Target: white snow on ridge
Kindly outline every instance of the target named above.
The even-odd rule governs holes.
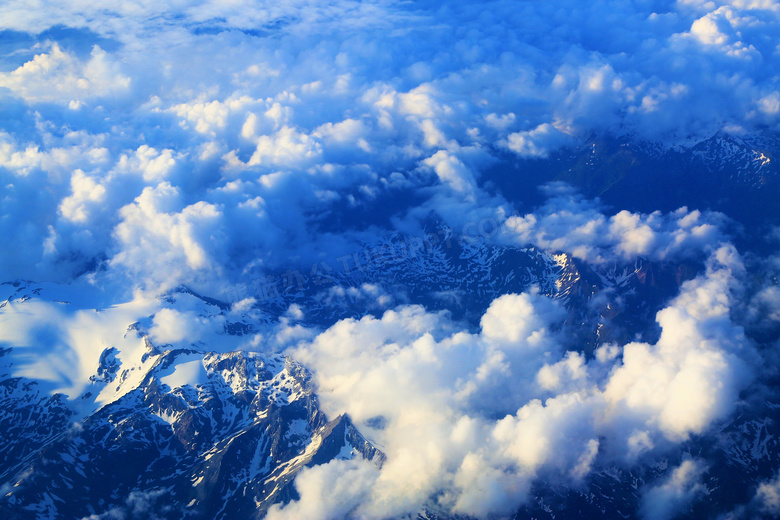
[[[198,354],[189,354],[178,357],[177,363],[164,372],[169,372],[160,378],[160,383],[167,385],[172,389],[178,388],[189,385],[193,387],[204,384],[208,381],[208,373],[203,365],[203,356]]]

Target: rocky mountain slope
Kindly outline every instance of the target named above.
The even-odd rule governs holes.
[[[131,517],[166,518],[261,518],[271,504],[297,497],[291,481],[303,467],[360,456],[381,465],[385,456],[356,430],[347,416],[328,418],[321,412],[306,369],[283,355],[267,356],[252,352],[219,353],[192,349],[157,349],[134,325],[127,330],[145,343],[144,364],[133,366],[120,362],[115,347],[104,349],[87,391],[70,402],[64,394],[45,395],[34,380],[12,376],[13,365],[7,362],[2,373],[1,430],[3,462],[0,471],[3,495],[0,505],[3,518],[80,518],[95,514],[130,513]],[[115,397],[85,414],[80,402],[91,402],[96,395],[105,392]],[[153,511],[155,516],[144,516],[142,509]]]
[[[324,417],[306,369],[284,355],[232,349],[235,342],[256,334],[292,305],[298,305],[306,327],[326,327],[343,318],[375,313],[399,303],[419,303],[431,309],[447,309],[473,327],[492,300],[500,294],[536,289],[558,300],[568,309],[572,342],[588,353],[602,343],[621,340],[640,329],[652,336],[654,313],[677,289],[686,276],[679,267],[639,262],[632,267],[605,266],[598,272],[564,254],[486,244],[443,240],[420,247],[414,254],[392,254],[393,241],[410,243],[411,238],[398,236],[384,243],[368,244],[362,253],[365,263],[349,272],[333,273],[327,278],[302,277],[299,285],[280,289],[270,298],[257,297],[250,312],[234,313],[229,302],[203,296],[183,287],[160,298],[165,309],[195,312],[204,323],[221,323],[216,332],[197,341],[155,345],[150,338],[156,315],[126,325],[123,337],[129,346],[111,345],[93,353],[95,367],[78,396],[51,392],[44,382],[18,375],[26,353],[5,347],[2,351],[0,436],[2,497],[0,503],[4,518],[77,518],[147,509],[164,518],[261,518],[270,505],[297,497],[291,482],[302,468],[341,458],[363,457],[381,466],[385,455],[353,426],[348,416]],[[44,301],[67,308],[74,305],[55,295],[69,289],[24,282],[4,285],[7,295],[0,312],[15,312]],[[380,287],[393,287],[393,294],[405,294],[405,301],[382,300]],[[609,295],[596,301],[595,294]]]

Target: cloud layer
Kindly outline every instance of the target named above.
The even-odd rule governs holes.
[[[537,158],[595,132],[629,133],[669,141],[706,136],[723,127],[777,127],[780,106],[773,76],[779,54],[773,41],[780,10],[775,2],[679,2],[524,4],[498,1],[469,4],[344,2],[310,3],[202,2],[185,7],[167,3],[141,3],[132,8],[101,2],[86,4],[52,2],[32,13],[24,2],[6,2],[2,21],[9,51],[2,59],[0,102],[7,117],[0,121],[0,173],[4,189],[0,231],[19,247],[0,256],[0,267],[7,277],[66,280],[102,264],[131,285],[153,286],[182,280],[212,288],[245,272],[280,265],[281,258],[315,260],[318,254],[349,250],[372,225],[393,226],[387,218],[365,223],[364,213],[380,200],[425,200],[419,207],[435,211],[456,223],[515,212],[504,200],[484,194],[480,170],[510,154]],[[621,242],[623,256],[685,248],[711,237],[694,212],[677,215],[677,228],[659,224],[658,217],[618,215],[594,230]],[[336,237],[323,231],[335,223],[355,233]],[[535,235],[536,241],[553,243],[561,237]],[[536,223],[516,219],[531,234]]]
[[[312,369],[328,416],[346,412],[389,455],[383,468],[343,460],[307,470],[295,481],[302,499],[272,509],[270,518],[386,517],[416,512],[424,503],[469,515],[511,514],[542,477],[580,486],[602,464],[632,465],[673,448],[729,416],[754,373],[752,346],[734,317],[744,278],[743,261],[730,244],[727,217],[692,205],[667,214],[611,210],[559,183],[545,187],[546,203],[522,212],[495,190],[487,173],[519,159],[540,159],[595,134],[629,135],[667,147],[708,137],[717,131],[779,130],[780,3],[769,0],[593,2],[430,2],[358,1],[218,2],[44,2],[33,10],[26,0],[4,1],[0,23],[0,237],[0,277],[83,283],[75,287],[103,289],[104,314],[81,309],[70,316],[55,305],[34,303],[30,315],[9,308],[0,318],[4,342],[25,353],[48,344],[47,357],[21,367],[46,379],[53,389],[78,394],[105,342],[133,320],[144,319],[154,342],[186,345],[213,340],[227,318],[208,316],[196,305],[168,308],[154,297],[181,283],[215,296],[236,280],[295,269],[360,251],[363,243],[398,231],[416,234],[432,213],[458,232],[454,237],[563,251],[592,264],[706,259],[706,265],[657,316],[658,341],[602,345],[592,357],[566,348],[559,328],[566,315],[560,304],[533,291],[496,297],[475,330],[419,306],[401,305],[379,316],[343,320],[323,331],[300,326],[301,309],[293,308],[267,331],[223,348],[283,349]],[[645,518],[665,518],[703,496],[706,462],[691,458],[642,491]],[[780,297],[774,285],[758,291],[745,315],[755,329],[776,327]],[[404,301],[384,287],[365,285],[320,296],[367,301],[372,310]],[[756,492],[763,508],[777,511],[777,481],[767,481]],[[243,300],[226,314],[252,313],[252,300]],[[127,359],[143,350],[138,342],[125,346]]]
[[[648,453],[660,454],[730,415],[751,378],[749,341],[730,317],[743,267],[733,248],[724,245],[709,257],[706,273],[684,284],[679,295],[656,316],[663,333],[655,344],[602,345],[591,360],[577,352],[565,351],[556,326],[564,314],[554,301],[534,293],[504,295],[494,301],[482,318],[479,333],[462,332],[443,315],[408,305],[377,317],[341,321],[309,342],[303,342],[290,353],[313,369],[324,409],[331,415],[345,412],[385,450],[388,462],[381,468],[356,469],[353,461],[315,469],[297,481],[302,503],[277,508],[269,518],[293,518],[314,502],[324,512],[350,501],[353,517],[385,518],[414,512],[426,504],[454,512],[478,516],[512,513],[525,501],[535,479],[546,476],[575,485],[588,477],[595,466],[616,464],[629,467]],[[669,481],[646,490],[645,518],[665,518],[701,494],[702,463],[687,461],[669,475]],[[349,479],[337,505],[318,500],[342,471],[347,475],[368,471],[369,477]]]

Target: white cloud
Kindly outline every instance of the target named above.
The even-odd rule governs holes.
[[[611,376],[605,388],[605,396],[612,405],[640,417],[644,417],[648,426],[659,428],[667,438],[675,440],[686,439],[690,433],[700,433],[715,420],[726,417],[732,410],[750,375],[748,368],[739,355],[748,346],[742,328],[731,323],[730,312],[734,304],[732,285],[742,266],[733,256],[734,251],[724,247],[716,252],[709,261],[706,275],[684,283],[680,295],[667,307],[658,313],[657,320],[663,330],[657,344],[631,343],[624,347],[622,363]]]
[[[377,309],[387,308],[394,304],[397,297],[376,284],[364,283],[357,287],[349,287],[335,286],[328,289],[323,299],[326,305],[331,306],[343,304],[347,301],[360,304],[370,309]]]
[[[605,437],[630,461],[702,431],[729,414],[749,375],[742,357],[748,341],[730,318],[740,268],[729,248],[723,248],[725,216],[686,208],[668,213],[608,212],[561,185],[547,187],[549,200],[535,211],[507,219],[513,208],[491,187],[484,173],[507,155],[542,158],[593,133],[629,133],[649,139],[705,138],[718,128],[778,128],[780,112],[776,81],[780,8],[768,1],[646,3],[525,2],[453,3],[444,9],[387,1],[268,2],[48,2],[34,10],[23,0],[8,0],[0,26],[36,35],[57,24],[83,29],[86,51],[45,40],[3,56],[0,150],[0,233],[10,245],[0,252],[0,269],[6,277],[68,280],[87,270],[96,285],[161,290],[183,282],[217,292],[227,280],[355,250],[355,244],[382,226],[403,228],[436,212],[452,226],[492,219],[506,230],[499,240],[567,252],[589,262],[696,259],[712,253],[707,272],[684,285],[679,295],[657,317],[662,333],[658,342],[603,346],[592,360],[564,348],[555,328],[564,315],[559,305],[532,292],[498,297],[482,317],[480,331],[467,331],[446,316],[408,305],[362,320],[345,320],[320,333],[295,323],[291,312],[268,337],[257,335],[250,347],[277,341],[313,368],[327,413],[346,412],[382,443],[390,458],[383,469],[343,461],[303,472],[297,483],[302,499],[271,513],[280,517],[382,516],[411,512],[435,495],[444,508],[469,514],[510,513],[524,498],[538,471],[550,470],[567,481],[580,482],[598,462]],[[162,309],[153,316],[150,332],[158,343],[198,341],[214,332],[193,309]],[[667,483],[647,492],[678,508],[699,495],[702,465],[685,461]],[[382,310],[403,300],[377,286],[366,285],[325,295],[325,302],[348,298]],[[49,375],[87,356],[68,350],[96,324],[81,314],[79,333],[63,343]],[[780,297],[769,287],[753,300],[754,319],[775,320]],[[398,215],[384,215],[376,201],[398,201]],[[2,323],[21,348],[36,338],[16,336],[13,322]],[[369,427],[377,415],[388,419],[385,431]],[[41,323],[54,323],[60,314],[41,310]],[[666,514],[647,506],[649,519]]]
[[[205,318],[199,317],[190,312],[181,312],[174,309],[164,308],[155,314],[152,321],[152,326],[149,330],[150,336],[155,343],[160,344],[168,344],[177,343],[186,340],[193,342],[199,340],[208,324]]]
[[[0,73],[0,87],[5,87],[30,102],[52,101],[66,103],[80,101],[99,96],[124,94],[129,90],[131,82],[130,77],[123,75],[119,65],[103,50],[98,47],[93,49],[90,59],[82,63],[78,58],[61,50],[57,44],[53,44],[47,52],[36,55],[33,59],[12,72]]]
[[[89,219],[90,207],[99,205],[104,201],[106,192],[105,187],[98,183],[93,179],[89,177],[81,170],[76,170],[71,179],[71,183],[72,195],[62,200],[60,207],[60,211],[65,219],[82,224]]]
[[[126,206],[119,212],[123,220],[116,226],[115,234],[120,250],[112,259],[112,263],[121,265],[130,272],[135,272],[144,277],[148,276],[150,281],[163,287],[169,287],[181,282],[195,272],[208,269],[217,270],[223,259],[214,257],[212,253],[225,238],[222,229],[224,224],[222,211],[217,206],[201,201],[184,207],[180,191],[165,181],[155,187],[146,187],[132,204]]]
[[[356,518],[362,516],[354,512],[364,503],[378,477],[378,470],[369,463],[359,459],[346,461],[335,460],[323,465],[305,469],[295,480],[295,487],[301,497],[300,501],[295,501],[286,506],[274,505],[268,512],[266,517],[270,520],[293,520],[303,518],[315,520],[326,520],[334,518]]]
[[[177,159],[180,159],[174,151],[170,149],[158,150],[147,145],[141,145],[132,155],[122,154],[119,159],[116,168],[121,171],[136,172],[140,173],[144,181],[149,182],[160,182],[169,179],[177,166]]]
[[[475,194],[476,186],[474,175],[457,157],[443,150],[439,150],[432,156],[424,160],[423,164],[433,169],[442,183],[449,186],[456,192],[473,198]]]
[[[777,515],[780,514],[780,478],[776,478],[769,481],[761,483],[758,487],[755,498],[762,512],[773,515]]]
[[[533,244],[543,248],[566,252],[584,260],[595,263],[618,260],[625,261],[641,257],[657,260],[664,260],[698,255],[716,249],[726,238],[724,231],[726,220],[724,215],[714,212],[702,212],[684,207],[665,215],[658,211],[648,214],[633,213],[625,210],[611,216],[604,215],[597,202],[584,199],[571,188],[562,184],[553,184],[546,187],[549,199],[533,213],[522,216],[511,216],[505,222],[505,232],[500,239],[519,245]]]
[[[304,133],[298,132],[293,128],[285,126],[272,136],[260,136],[257,140],[257,148],[249,160],[248,165],[260,165],[266,167],[275,168],[288,166],[307,165],[318,159],[322,151],[321,146],[316,139]]]
[[[571,144],[573,141],[571,137],[560,131],[551,124],[547,123],[543,123],[533,130],[512,133],[507,136],[506,145],[509,149],[521,156],[526,157],[538,157],[542,158],[547,157],[550,151],[553,151],[567,144]]]
[[[546,299],[533,297],[526,294],[508,294],[493,301],[481,320],[482,335],[496,344],[503,344],[515,346],[522,345],[533,350],[549,348],[550,339],[549,332],[545,326],[563,318],[563,310]],[[541,316],[547,317],[542,321]]]
[[[160,504],[160,497],[165,494],[164,490],[158,489],[154,489],[146,491],[132,491],[124,500],[124,504],[112,508],[100,514],[93,514],[80,520],[124,520],[131,518],[145,517],[151,520],[156,520],[160,519],[159,513],[164,513],[170,510],[172,506]]]
[[[68,42],[39,42],[35,48],[22,49],[0,80],[25,117],[7,127],[11,137],[0,146],[3,167],[27,179],[14,178],[13,202],[42,181],[50,188],[35,207],[40,219],[20,216],[9,203],[3,232],[25,242],[26,260],[0,259],[21,276],[25,266],[37,266],[36,279],[56,260],[79,258],[80,269],[111,258],[126,248],[110,238],[120,236],[121,211],[144,191],[166,181],[181,194],[185,206],[221,207],[225,222],[235,216],[226,199],[237,205],[262,197],[266,221],[252,221],[251,231],[267,230],[268,239],[252,238],[258,248],[308,249],[314,240],[311,231],[341,196],[356,208],[391,189],[389,179],[398,173],[410,179],[406,191],[429,181],[414,174],[432,169],[442,189],[423,191],[422,211],[436,210],[454,223],[507,210],[502,199],[485,195],[482,170],[507,149],[522,156],[541,157],[594,131],[631,132],[643,137],[702,135],[727,123],[749,130],[756,124],[777,125],[776,88],[769,73],[778,56],[765,37],[778,29],[778,10],[759,2],[675,4],[653,15],[645,5],[603,6],[569,2],[557,14],[541,3],[514,9],[503,3],[453,6],[445,11],[409,10],[403,3],[332,1],[313,11],[304,1],[277,5],[203,2],[194,7],[165,2],[128,7],[104,2],[73,4],[54,2],[34,13],[15,0],[4,5],[3,27],[35,33],[58,23],[85,28],[86,51],[68,47]],[[517,220],[527,231],[519,236],[594,259],[610,244],[620,244],[620,257],[650,256],[664,259],[715,239],[711,214],[701,214],[697,226],[671,225],[676,216],[630,215],[578,220],[562,213],[545,215],[544,232],[531,236],[535,223]],[[559,15],[577,22],[578,32],[564,34],[555,29]],[[219,258],[232,255],[243,242],[232,234]],[[226,271],[241,272],[248,262],[237,262]],[[182,255],[192,265],[194,249]],[[727,54],[744,48],[745,57]],[[121,176],[134,171],[139,180]]]
[[[658,446],[671,446],[703,431],[732,412],[750,377],[748,343],[741,328],[731,321],[730,313],[736,302],[734,292],[743,268],[733,248],[725,246],[712,254],[706,273],[682,285],[681,292],[657,317],[662,332],[657,344],[633,343],[624,346],[622,359],[605,351],[589,362],[581,353],[565,352],[554,326],[563,316],[555,302],[535,294],[505,295],[495,300],[482,318],[480,333],[461,331],[441,314],[431,314],[418,307],[400,307],[377,318],[341,321],[309,342],[299,344],[289,352],[313,369],[323,408],[331,416],[345,412],[382,447],[389,458],[368,490],[360,487],[360,513],[369,516],[410,514],[437,495],[438,507],[482,517],[491,513],[508,514],[521,504],[539,471],[552,472],[572,484],[586,478],[598,461],[602,439],[629,464]],[[699,475],[704,471],[702,464],[685,463],[671,474],[669,482],[647,492],[647,497],[666,495],[669,513],[700,495]],[[649,518],[665,517],[648,497],[645,515]],[[384,429],[374,429],[371,418],[384,417]]]
[[[682,509],[698,498],[707,493],[707,488],[702,482],[702,478],[707,469],[703,461],[689,459],[684,461],[672,471],[670,476],[664,482],[645,491],[642,501],[642,517],[647,520],[661,520],[671,518],[680,513]]]

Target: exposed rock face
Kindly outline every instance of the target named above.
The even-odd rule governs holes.
[[[222,354],[173,349],[159,354],[137,387],[74,424],[68,425],[70,414],[61,394],[47,399],[35,393],[35,382],[7,378],[0,386],[3,392],[3,482],[11,482],[1,506],[4,518],[76,518],[134,506],[128,503],[144,497],[159,518],[261,518],[270,505],[296,496],[291,481],[302,468],[338,459],[362,457],[381,465],[385,456],[360,434],[345,414],[329,421],[320,410],[305,368],[286,358],[242,352]],[[107,350],[101,358],[97,381],[106,385],[116,384],[106,367],[112,353]]]

